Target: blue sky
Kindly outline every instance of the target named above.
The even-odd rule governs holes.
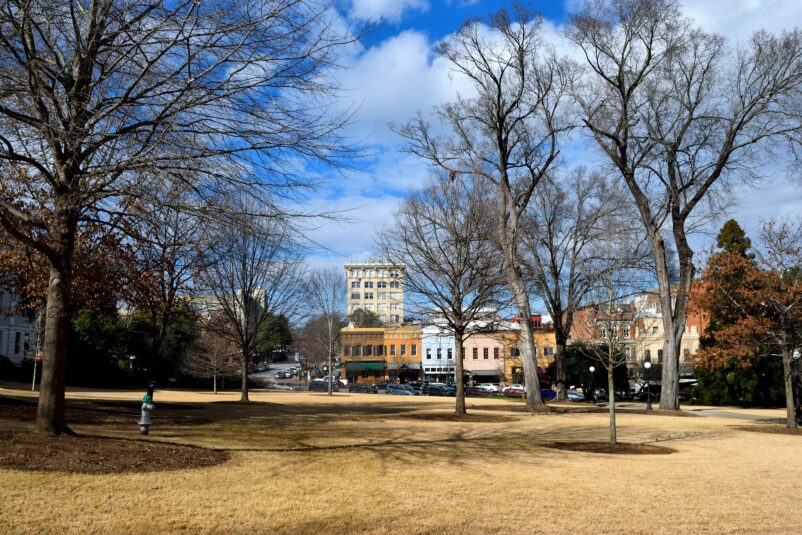
[[[327,185],[320,189],[309,202],[311,209],[344,210],[345,221],[323,223],[309,235],[328,248],[310,257],[311,265],[342,265],[345,261],[365,259],[375,252],[373,237],[376,230],[391,221],[393,212],[408,189],[420,185],[427,175],[426,166],[401,150],[404,143],[390,128],[389,123],[402,124],[418,112],[428,116],[435,105],[448,102],[467,89],[451,77],[448,65],[433,52],[437,43],[459,29],[466,19],[485,17],[513,3],[487,0],[338,0],[337,6],[343,24],[364,36],[360,44],[349,50],[343,58],[343,69],[336,74],[344,90],[342,105],[357,110],[347,135],[363,143],[370,154],[356,163],[357,170],[330,175]],[[755,30],[763,28],[773,31],[802,25],[802,0],[685,0],[683,11],[705,29],[725,34],[734,42],[744,41]],[[760,219],[788,215],[798,215],[802,206],[802,180],[790,178],[779,167],[757,187],[741,186],[735,189],[733,208],[726,218],[735,217],[750,231],[755,231]],[[544,31],[547,38],[558,41],[568,13],[582,0],[529,1],[528,6],[545,17]],[[710,244],[710,235],[699,234],[694,241],[698,248]],[[568,156],[571,162],[583,162],[589,155],[579,153]],[[717,220],[708,227],[708,234],[714,234],[722,222]]]

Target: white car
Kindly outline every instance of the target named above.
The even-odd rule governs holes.
[[[491,392],[495,393],[499,392],[499,388],[498,385],[490,383],[484,383],[476,385],[478,386],[476,387],[481,388],[489,392]]]
[[[524,386],[520,384],[513,384],[506,387],[501,391],[505,393],[509,390],[515,389],[520,390],[525,390]]]

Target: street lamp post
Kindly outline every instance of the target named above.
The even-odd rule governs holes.
[[[646,410],[651,412],[652,408],[651,394],[650,387],[650,374],[651,362],[648,361],[644,362],[645,373],[647,382],[647,401]]]
[[[596,398],[595,393],[594,382],[595,367],[591,365],[589,368],[589,370],[591,374],[591,380],[590,391],[591,399],[594,404],[596,403]]]

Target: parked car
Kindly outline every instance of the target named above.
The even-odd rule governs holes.
[[[585,396],[583,392],[581,392],[573,390],[569,390],[567,393],[567,397],[569,401],[576,402],[580,402],[585,401]]]
[[[427,395],[432,396],[447,396],[447,386],[444,384],[429,384],[427,391]]]
[[[429,381],[411,381],[409,384],[416,392],[419,395],[426,395],[428,388],[430,384]]]
[[[492,391],[489,390],[480,386],[475,386],[471,387],[468,387],[465,392],[465,396],[482,396],[482,397],[491,395]]]
[[[509,397],[518,398],[526,398],[526,390],[520,386],[514,387],[513,386],[505,388],[503,392],[505,396]]]
[[[288,391],[292,391],[293,389],[292,385],[288,383],[273,383],[272,388],[272,389],[277,390]]]
[[[506,394],[507,391],[511,389],[521,390],[525,390],[524,386],[520,384],[513,384],[506,387],[502,390],[502,393]]]
[[[396,384],[387,384],[387,387],[385,393],[389,395],[405,395],[412,396],[416,395],[414,389],[408,385]]]
[[[328,392],[328,379],[314,379],[309,385],[308,390],[311,391]],[[332,391],[339,392],[339,387],[335,381],[332,385]]]
[[[291,378],[292,378],[292,373],[288,371],[279,371],[274,374],[274,378],[278,379]]]
[[[352,382],[348,384],[348,391],[358,393],[377,393],[378,391],[375,385],[359,383]]]
[[[489,383],[481,383],[483,384],[478,384],[477,387],[486,389],[487,390],[492,393],[497,393],[501,390],[497,384]]]

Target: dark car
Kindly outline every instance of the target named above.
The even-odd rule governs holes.
[[[429,387],[429,381],[412,381],[408,383],[415,391],[419,395],[426,395]]]
[[[348,391],[354,393],[377,393],[378,391],[375,385],[359,383],[351,382],[348,386]]]
[[[397,395],[412,396],[416,395],[414,389],[408,385],[394,384],[388,384],[385,393],[389,395]]]
[[[383,382],[381,383],[377,383],[373,385],[375,389],[376,390],[371,393],[385,393],[387,386],[392,383]]]
[[[427,395],[432,396],[447,396],[448,394],[447,385],[429,385],[427,391]]]
[[[328,384],[329,384],[327,380],[313,380],[309,385],[308,390],[311,391],[328,392]],[[339,387],[336,382],[332,386],[332,391],[339,392]]]
[[[475,396],[486,397],[492,395],[493,393],[487,389],[482,387],[475,386],[469,387],[465,390],[465,396]]]
[[[526,390],[523,388],[519,388],[515,387],[513,388],[507,388],[503,390],[504,395],[508,397],[519,398],[526,398]]]

